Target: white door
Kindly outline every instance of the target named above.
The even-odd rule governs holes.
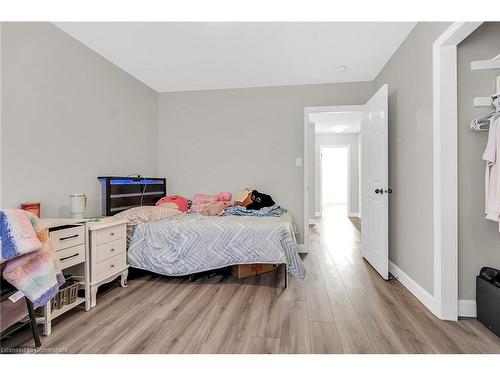
[[[388,279],[389,258],[388,253],[388,197],[391,192],[388,186],[388,87],[385,83],[367,103],[363,115],[363,120],[361,128],[361,214],[362,255],[384,279]]]

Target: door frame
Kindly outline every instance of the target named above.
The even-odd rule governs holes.
[[[337,144],[333,145],[320,145],[318,158],[319,160],[318,171],[319,179],[318,183],[320,187],[319,191],[320,211],[322,216],[323,212],[322,201],[323,196],[322,185],[322,177],[323,179],[322,166],[323,161],[322,158],[322,149],[335,148],[346,148],[347,150],[347,210],[346,214],[349,216],[351,213],[351,151],[351,144]]]
[[[343,106],[322,106],[304,107],[304,134],[303,157],[304,162],[303,165],[303,199],[304,203],[303,205],[304,209],[303,214],[303,243],[304,247],[300,252],[309,253],[309,162],[310,164],[309,155],[309,127],[314,124],[309,122],[309,115],[313,113],[330,112],[362,112],[366,106],[362,105],[345,105]]]
[[[453,22],[440,36],[433,44],[433,212],[434,291],[434,299],[433,304],[430,308],[438,318],[448,320],[458,320],[458,147],[457,143],[458,135],[458,129],[457,46],[468,36],[482,24],[482,22]]]

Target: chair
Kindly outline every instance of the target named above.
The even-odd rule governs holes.
[[[13,333],[29,323],[30,325],[36,349],[41,347],[41,342],[37,327],[36,318],[32,302],[24,297],[29,319],[24,322],[19,321],[26,316],[26,312],[22,306],[25,304],[20,300],[15,303],[13,303],[8,299],[17,292],[17,289],[15,288],[9,283],[3,279],[0,280],[1,298],[1,309],[0,309],[2,321],[0,327],[0,342],[4,337]]]

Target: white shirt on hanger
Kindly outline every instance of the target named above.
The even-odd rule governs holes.
[[[490,125],[487,145],[482,159],[486,161],[485,188],[486,218],[487,219],[499,222],[500,218],[500,163],[496,162],[500,154],[500,116],[493,116]]]

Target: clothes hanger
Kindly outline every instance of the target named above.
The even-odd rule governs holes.
[[[496,120],[500,115],[500,92],[492,95],[492,104],[496,109],[472,121],[470,126],[472,130],[479,131],[484,131],[489,129],[491,122]]]

